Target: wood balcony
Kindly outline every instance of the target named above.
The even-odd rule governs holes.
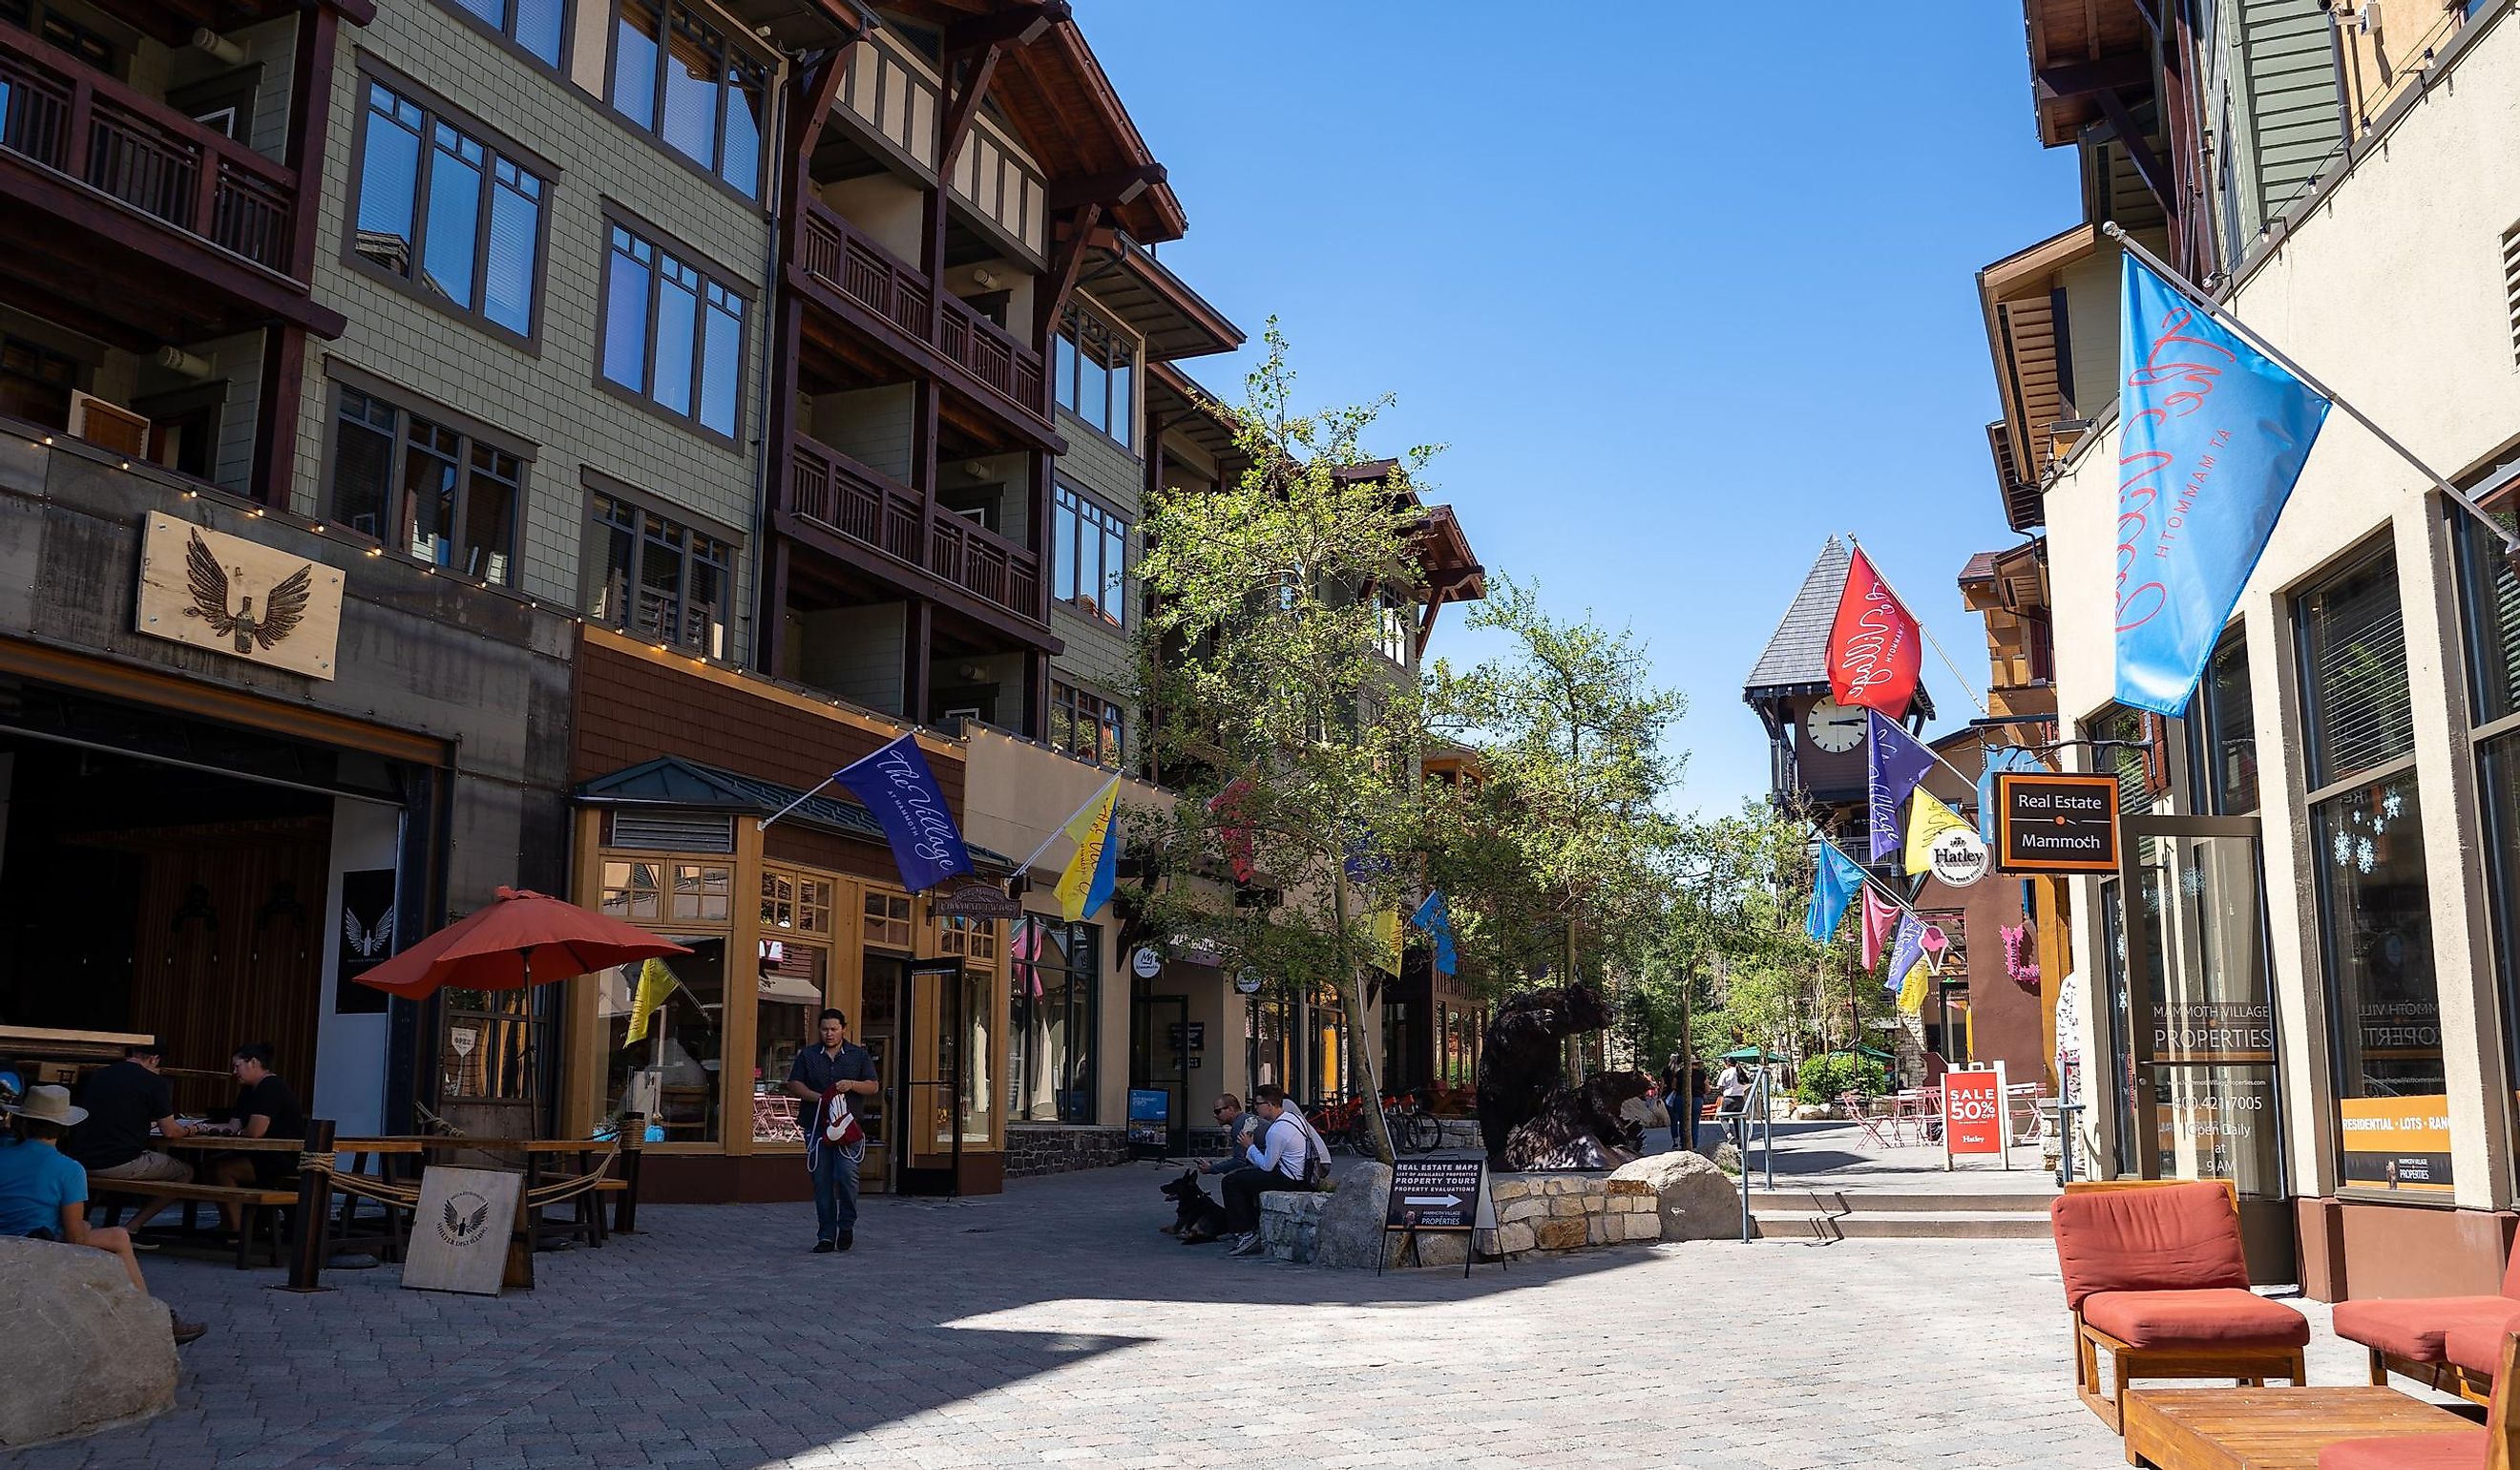
[[[929,597],[1003,626],[1012,619],[1029,636],[1044,632],[1039,560],[1034,554],[947,510],[929,507],[916,492],[806,435],[792,435],[782,510],[794,519],[882,557],[880,562],[855,558],[908,593]]]
[[[38,296],[45,262],[96,280],[93,310],[122,319],[144,336],[155,324],[162,340],[277,315],[328,334],[338,332],[340,317],[307,298],[297,178],[292,170],[13,27],[0,25],[0,193],[20,228],[6,231],[12,246],[23,229]],[[176,284],[164,319],[148,299],[154,285]],[[206,295],[162,278],[172,275],[210,287]],[[125,272],[125,255],[155,265],[156,271]]]
[[[819,200],[808,198],[803,202],[799,247],[793,268],[813,297],[823,300],[878,340],[971,396],[997,407],[1043,447],[1064,448],[1054,442],[1041,356],[949,291],[939,291],[923,274],[898,259]]]

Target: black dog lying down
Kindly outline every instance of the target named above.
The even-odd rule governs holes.
[[[1172,1225],[1165,1227],[1166,1232],[1177,1235],[1183,1245],[1213,1241],[1225,1233],[1226,1214],[1222,1206],[1207,1195],[1200,1182],[1200,1172],[1193,1168],[1161,1186],[1161,1194],[1176,1203],[1176,1219]]]

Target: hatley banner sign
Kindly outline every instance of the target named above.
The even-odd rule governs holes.
[[[2120,360],[2124,367],[2115,574],[2116,695],[2123,704],[2167,716],[2182,716],[2319,432],[2330,402],[2233,334],[2131,254],[2124,256]]]

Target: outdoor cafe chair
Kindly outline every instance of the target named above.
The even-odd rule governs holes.
[[[2385,1385],[2392,1370],[2416,1379],[2437,1390],[2455,1393],[2474,1402],[2483,1402],[2498,1363],[2499,1335],[2506,1327],[2520,1325],[2520,1249],[2508,1257],[2498,1294],[2396,1299],[2351,1299],[2334,1304],[2332,1318],[2337,1336],[2365,1347],[2370,1357],[2370,1383]],[[2465,1334],[2473,1346],[2463,1361],[2449,1349],[2452,1336]]]
[[[2251,1293],[2233,1189],[2226,1182],[2085,1181],[2070,1184],[2048,1209],[2067,1303],[2073,1318],[2076,1393],[2112,1431],[2124,1434],[2124,1394],[2134,1378],[2228,1378],[2256,1386],[2274,1376],[2302,1386],[2310,1323],[2303,1314]],[[2110,1358],[2109,1393],[2101,1392],[2098,1359]]]
[[[2520,1425],[2513,1422],[2509,1402],[2520,1339],[2507,1327],[2489,1329],[2472,1324],[2451,1330],[2447,1347],[2459,1365],[2493,1378],[2486,1426],[2481,1430],[2344,1441],[2323,1447],[2317,1461],[2318,1470],[2520,1470]]]
[[[1883,1127],[1885,1120],[1868,1111],[1865,1100],[1860,1093],[1851,1091],[1840,1094],[1838,1101],[1850,1119],[1856,1122],[1867,1137],[1872,1142],[1885,1148],[1895,1146],[1893,1139],[1884,1134]]]

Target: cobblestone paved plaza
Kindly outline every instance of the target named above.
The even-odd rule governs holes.
[[[177,1408],[154,1423],[25,1455],[26,1470],[91,1466],[456,1465],[494,1470],[544,1464],[753,1466],[1242,1465],[1265,1466],[2111,1466],[2122,1448],[2071,1396],[2053,1251],[2046,1241],[1709,1242],[1604,1251],[1499,1271],[1335,1272],[1222,1257],[1164,1237],[1157,1165],[1014,1183],[1004,1196],[955,1203],[873,1199],[851,1255],[812,1257],[810,1206],[656,1207],[608,1248],[541,1256],[539,1289],[493,1300],[402,1292],[391,1270],[336,1273],[337,1292],[304,1298],[270,1289],[278,1273],[152,1257],[152,1285],[212,1331],[187,1351]],[[2338,1347],[2315,1303],[2314,1381],[2360,1382],[2360,1353]]]

